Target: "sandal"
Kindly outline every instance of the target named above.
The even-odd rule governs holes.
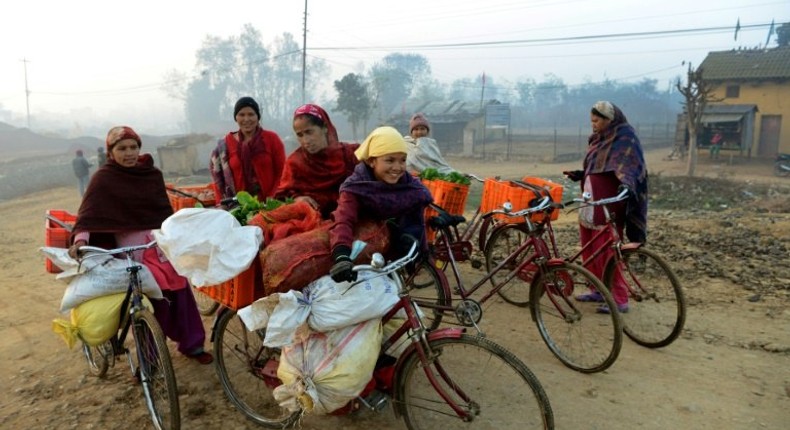
[[[203,365],[207,365],[212,363],[214,359],[213,358],[212,354],[205,351],[201,351],[201,352],[189,355],[186,356],[189,358],[195,360],[199,363]]]
[[[590,302],[603,303],[604,300],[600,293],[596,291],[591,292],[586,294],[579,295],[575,297],[575,300],[581,302]]]

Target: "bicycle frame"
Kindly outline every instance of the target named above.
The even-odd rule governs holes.
[[[402,309],[406,314],[406,320],[382,345],[381,351],[386,351],[406,334],[412,342],[398,358],[395,369],[395,379],[397,382],[397,376],[410,355],[417,353],[425,374],[433,387],[440,396],[462,420],[467,421],[472,419],[471,415],[452,399],[431,371],[431,366],[435,366],[439,374],[448,387],[452,387],[458,396],[466,402],[471,398],[456,384],[452,383],[449,376],[435,361],[436,354],[431,350],[429,341],[446,338],[459,338],[465,329],[453,328],[438,329],[426,334],[426,330],[418,316],[418,312],[414,302],[405,289],[401,276],[397,274],[390,278],[395,280],[398,286],[399,300],[382,318],[382,326],[390,321]],[[390,265],[400,268],[414,258],[416,249],[415,243],[408,255]],[[398,390],[393,389],[393,398],[397,404],[402,404]]]
[[[444,262],[452,268],[457,290],[462,299],[467,299],[505,267],[511,264],[526,250],[532,245],[536,251],[523,260],[510,272],[506,278],[492,287],[479,301],[483,304],[515,277],[519,275],[520,271],[529,264],[536,264],[541,274],[546,273],[546,268],[554,264],[562,264],[563,260],[554,258],[548,246],[542,236],[540,227],[532,223],[528,218],[530,213],[544,210],[539,207],[520,211],[521,215],[511,214],[511,216],[523,216],[528,229],[528,238],[519,245],[517,249],[468,289],[464,288],[460,273],[455,257],[452,252],[448,253],[448,261]],[[444,312],[455,310],[451,305],[440,305],[418,301],[418,305]],[[449,249],[451,245],[450,240],[447,234],[441,235],[443,245]],[[440,275],[442,278],[443,288],[449,290],[449,282],[444,275]],[[506,213],[502,211],[493,211],[490,213],[482,216],[481,219],[486,218],[495,213]],[[495,227],[494,232],[499,229],[508,228],[506,223]],[[430,265],[435,261],[429,260]],[[552,246],[556,248],[552,240]]]

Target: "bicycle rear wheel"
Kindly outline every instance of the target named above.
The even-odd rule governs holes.
[[[510,224],[493,232],[486,243],[485,256],[486,272],[491,273],[494,268],[514,253],[527,238],[527,234],[520,225]],[[497,293],[507,302],[516,306],[525,307],[529,305],[529,299],[530,283],[538,268],[533,264],[528,264],[520,273],[499,289]],[[500,283],[526,258],[535,253],[533,245],[529,247],[490,278],[491,283],[493,288]]]
[[[440,273],[440,270],[436,268],[432,259],[423,259],[416,268],[413,276],[403,276],[406,280],[405,287],[409,294],[419,307],[423,315],[421,319],[425,327],[429,330],[433,330],[439,327],[441,323],[443,315],[443,311],[432,306],[448,306],[451,302],[451,298],[444,286],[446,279],[444,273]]]
[[[651,348],[663,347],[672,343],[680,334],[683,328],[686,316],[686,301],[679,281],[674,273],[663,259],[651,250],[641,247],[634,249],[622,249],[623,278],[628,283],[629,297],[629,311],[621,314],[626,335],[638,344]],[[618,262],[612,259],[607,266],[604,277],[607,287],[612,288]]]
[[[553,415],[548,398],[536,376],[514,355],[502,347],[484,338],[464,334],[459,338],[436,339],[429,342],[432,357],[429,366],[424,367],[416,351],[408,356],[396,379],[396,406],[404,417],[407,428],[414,430],[454,429],[459,428],[470,429],[474,428],[511,430],[520,429],[552,429],[554,425]],[[441,388],[457,405],[470,414],[468,422],[463,421],[439,394],[427,377],[429,372],[435,377]]]
[[[544,273],[540,273],[533,284],[531,297],[533,317],[537,324],[540,335],[553,354],[567,367],[583,373],[600,372],[610,367],[618,357],[622,344],[622,322],[618,311],[605,314],[597,313],[597,309],[602,303],[577,302],[574,297],[590,292],[590,287],[600,292],[605,304],[611,309],[617,309],[611,295],[598,278],[582,267],[573,263],[565,263],[556,266],[549,266]]]
[[[180,429],[180,412],[176,382],[169,352],[162,330],[151,311],[144,309],[133,313],[133,335],[136,348],[137,366],[147,406],[156,430],[175,430]]]
[[[89,370],[92,375],[102,378],[106,375],[110,363],[110,359],[114,359],[112,343],[109,340],[97,346],[90,346],[83,342],[82,346],[84,355],[89,367]]]
[[[228,309],[224,311],[218,321],[214,340],[215,368],[225,393],[232,404],[250,420],[260,425],[271,428],[283,428],[292,424],[299,416],[298,412],[291,412],[281,407],[273,397],[273,389],[280,383],[276,376],[280,353],[279,349],[264,347],[263,342],[266,330],[248,331],[243,322],[234,311]]]

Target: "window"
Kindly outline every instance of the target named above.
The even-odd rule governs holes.
[[[740,89],[739,85],[730,85],[726,87],[726,98],[738,98],[739,96],[739,89]]]

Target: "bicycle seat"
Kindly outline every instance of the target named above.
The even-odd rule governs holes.
[[[466,222],[465,217],[460,215],[452,215],[446,212],[436,216],[431,217],[429,221],[429,226],[435,230],[438,230],[444,228],[457,226],[459,224]]]

